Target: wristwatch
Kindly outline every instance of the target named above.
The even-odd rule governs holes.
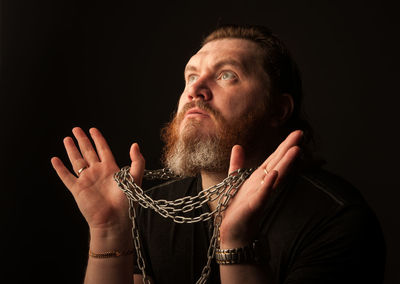
[[[266,249],[265,251],[258,240],[256,240],[249,245],[243,247],[230,249],[221,249],[217,248],[215,254],[216,263],[225,265],[230,264],[240,264],[251,263],[258,264],[267,261],[266,253]]]

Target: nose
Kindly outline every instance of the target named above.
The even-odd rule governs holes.
[[[199,78],[191,85],[188,91],[188,97],[190,101],[194,100],[198,100],[209,101],[212,97],[212,93],[209,86],[208,87],[207,78]]]

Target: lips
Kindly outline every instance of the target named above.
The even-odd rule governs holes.
[[[209,114],[207,112],[202,110],[198,108],[191,108],[193,109],[189,109],[186,113],[185,116],[207,116],[208,118]]]

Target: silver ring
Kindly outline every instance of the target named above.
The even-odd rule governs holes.
[[[85,167],[80,168],[77,173],[78,176],[80,176],[80,175],[87,167],[88,166],[83,166]]]
[[[266,176],[267,174],[268,176],[268,172],[266,168],[263,169],[263,170]],[[264,180],[265,176],[264,176],[261,182],[262,185],[264,182]]]

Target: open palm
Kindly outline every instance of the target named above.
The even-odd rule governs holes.
[[[55,157],[51,160],[53,166],[60,178],[73,195],[81,212],[92,229],[103,229],[110,228],[124,224],[129,224],[127,216],[128,212],[128,205],[127,200],[123,192],[119,190],[117,185],[113,178],[114,173],[119,170],[112,153],[106,141],[98,129],[93,128],[89,130],[96,148],[94,148],[90,140],[80,127],[73,128],[73,133],[78,143],[79,151],[71,137],[65,137],[64,142],[65,148],[74,171],[78,177],[71,173],[59,158]],[[144,167],[144,160],[139,151],[137,144],[132,144],[130,155],[132,160],[131,173],[137,183],[141,183]]]
[[[299,144],[302,138],[302,131],[294,131],[282,142],[275,152],[271,154],[263,164],[255,170],[238,191],[230,203],[224,214],[220,229],[221,246],[234,247],[240,247],[249,243],[255,239],[257,235],[260,220],[259,215],[263,213],[266,207],[268,198],[271,192],[278,187],[284,177],[285,177],[300,151]],[[244,152],[241,146],[235,145],[232,150],[230,166],[229,172],[236,170],[244,165]]]

